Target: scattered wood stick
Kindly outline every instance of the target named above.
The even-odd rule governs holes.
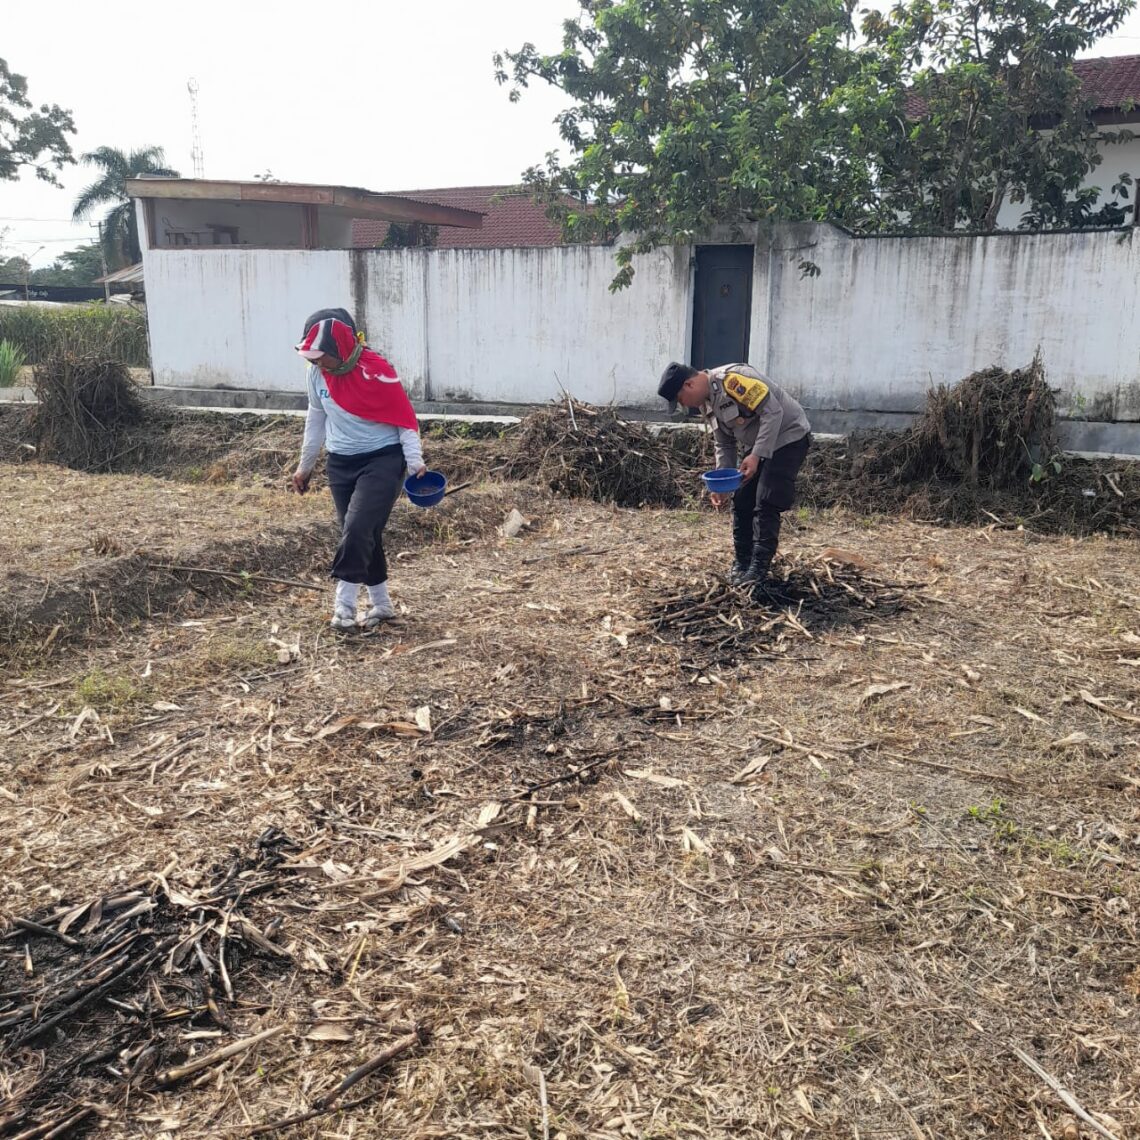
[[[10,1140],[51,1140],[55,1138],[64,1136],[68,1131],[91,1115],[95,1112],[94,1106],[85,1106],[61,1120],[55,1120],[35,1126],[13,1136]]]
[[[81,946],[80,941],[55,929],[47,927],[28,919],[22,918],[17,918],[13,921],[15,926],[29,932],[55,939],[72,948],[77,948]]]
[[[906,1107],[902,1100],[889,1085],[879,1081],[880,1087],[884,1089],[894,1101],[902,1113],[914,1140],[929,1140],[928,1136],[921,1128],[914,1117]]]
[[[1081,699],[1087,704],[1109,715],[1128,722],[1140,724],[1140,716],[1117,709],[1109,705],[1103,700],[1082,689],[1080,693]]]
[[[1106,1140],[1119,1140],[1115,1135],[1087,1112],[1075,1098],[1059,1081],[1042,1068],[1040,1064],[1019,1047],[1013,1046],[1010,1051],[1049,1087],[1053,1090],[1075,1115]]]
[[[296,580],[267,575],[236,571],[230,571],[201,567],[152,562],[147,564],[150,569],[181,573],[196,573],[222,577],[239,582],[248,580],[278,584],[325,593],[326,586]]]
[[[910,764],[912,763],[942,771],[946,771],[987,782],[1005,783],[1017,787],[1025,787],[1024,782],[1016,778],[992,771],[947,764],[917,756],[907,755],[887,751],[880,753],[902,763]]]
[[[182,1065],[163,1071],[156,1076],[156,1084],[160,1087],[168,1086],[241,1053],[262,1042],[277,1036],[284,1032],[286,1027],[282,1025],[243,1039]]]
[[[514,802],[528,798],[536,792],[557,785],[574,781],[587,772],[612,761],[617,755],[617,751],[606,754],[593,760],[572,772],[565,773],[561,775],[529,786],[523,791],[505,798],[503,802]]]
[[[355,1085],[402,1055],[418,1047],[426,1046],[430,1040],[430,1028],[421,1025],[408,1034],[398,1039],[374,1057],[348,1074],[336,1087],[313,1102],[313,1107],[306,1112],[272,1123],[254,1126],[246,1135],[252,1136],[265,1135],[298,1125],[328,1114],[334,1110],[340,1097]]]
[[[449,488],[444,493],[445,497],[458,492],[471,486],[473,481],[467,481]]]

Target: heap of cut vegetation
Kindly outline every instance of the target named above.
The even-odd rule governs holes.
[[[817,507],[839,506],[867,513],[901,514],[929,521],[1021,525],[1046,532],[1140,534],[1140,464],[1114,460],[1085,460],[1061,453],[1054,396],[1047,383],[1039,356],[1027,368],[1008,371],[995,367],[976,372],[954,386],[941,386],[929,393],[925,411],[912,427],[902,432],[854,432],[842,446],[812,449],[801,483],[802,501]]]
[[[41,457],[82,471],[109,471],[125,449],[124,432],[139,422],[142,416],[141,400],[127,367],[118,361],[99,356],[61,352],[35,368],[33,386],[39,402],[35,416],[37,447]]]
[[[642,425],[621,420],[615,408],[598,408],[567,397],[527,416],[516,433],[517,453],[505,467],[508,479],[535,480],[556,494],[628,507],[680,505],[694,491],[691,465],[684,457]]]
[[[941,385],[929,393],[925,411],[914,427],[900,435],[897,456],[885,451],[881,460],[898,467],[897,476],[905,482],[933,479],[960,481],[971,487],[998,490],[1019,487],[1036,475],[1038,482],[1059,452],[1055,401],[1038,354],[1027,368],[1007,371],[995,366],[975,373],[953,386]]]

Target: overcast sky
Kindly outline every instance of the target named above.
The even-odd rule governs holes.
[[[192,175],[189,78],[197,78],[206,177],[248,179],[269,170],[279,179],[360,186],[377,191],[518,182],[521,172],[559,144],[552,120],[562,104],[557,92],[533,86],[516,105],[493,80],[492,53],[530,40],[546,50],[558,47],[562,19],[579,11],[576,0],[420,0],[343,0],[325,5],[285,0],[263,5],[241,0],[197,0],[193,3],[97,4],[87,0],[4,1],[0,53],[14,71],[27,77],[33,103],[54,102],[72,111],[79,131],[71,142],[77,154],[99,146],[164,146],[170,166]],[[17,183],[0,182],[0,229],[8,228],[4,253],[30,255],[37,266],[94,234],[69,222],[71,203],[94,173],[75,165],[64,170],[62,191],[26,175]],[[1134,13],[1119,34],[1101,43],[1093,54],[1140,53],[1140,13]]]

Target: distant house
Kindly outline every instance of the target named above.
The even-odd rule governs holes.
[[[535,203],[529,193],[520,190],[516,185],[426,189],[395,192],[409,200],[470,211],[484,215],[482,229],[475,230],[443,225],[431,227],[412,242],[406,226],[399,236],[402,244],[424,244],[439,249],[514,248],[552,247],[564,244],[559,226],[547,217],[543,206]],[[389,236],[390,224],[380,220],[356,219],[352,226],[353,245],[357,248],[380,248]]]
[[[1075,60],[1073,68],[1081,83],[1082,95],[1090,101],[1089,113],[1093,124],[1108,132],[1133,131],[1137,136],[1129,141],[1113,142],[1106,140],[1099,145],[1102,162],[1085,176],[1083,187],[1095,186],[1101,191],[1098,206],[1113,202],[1112,187],[1123,172],[1140,179],[1140,54]],[[997,223],[999,229],[1016,230],[1028,208],[1028,203],[1014,203],[1007,200],[998,212]],[[927,109],[921,95],[911,93],[906,100],[906,114],[913,119],[920,119]],[[1129,219],[1135,223],[1134,187],[1123,206]]]

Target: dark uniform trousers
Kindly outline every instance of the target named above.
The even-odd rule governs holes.
[[[733,495],[733,537],[735,557],[739,564],[759,563],[766,571],[777,551],[781,526],[781,515],[793,505],[796,478],[811,445],[811,433],[776,450],[771,458],[762,461],[757,475],[740,487]]]
[[[376,451],[357,455],[327,454],[327,476],[342,533],[331,570],[331,578],[372,586],[385,582],[388,576],[382,533],[403,484],[405,461],[400,444],[394,444]]]

